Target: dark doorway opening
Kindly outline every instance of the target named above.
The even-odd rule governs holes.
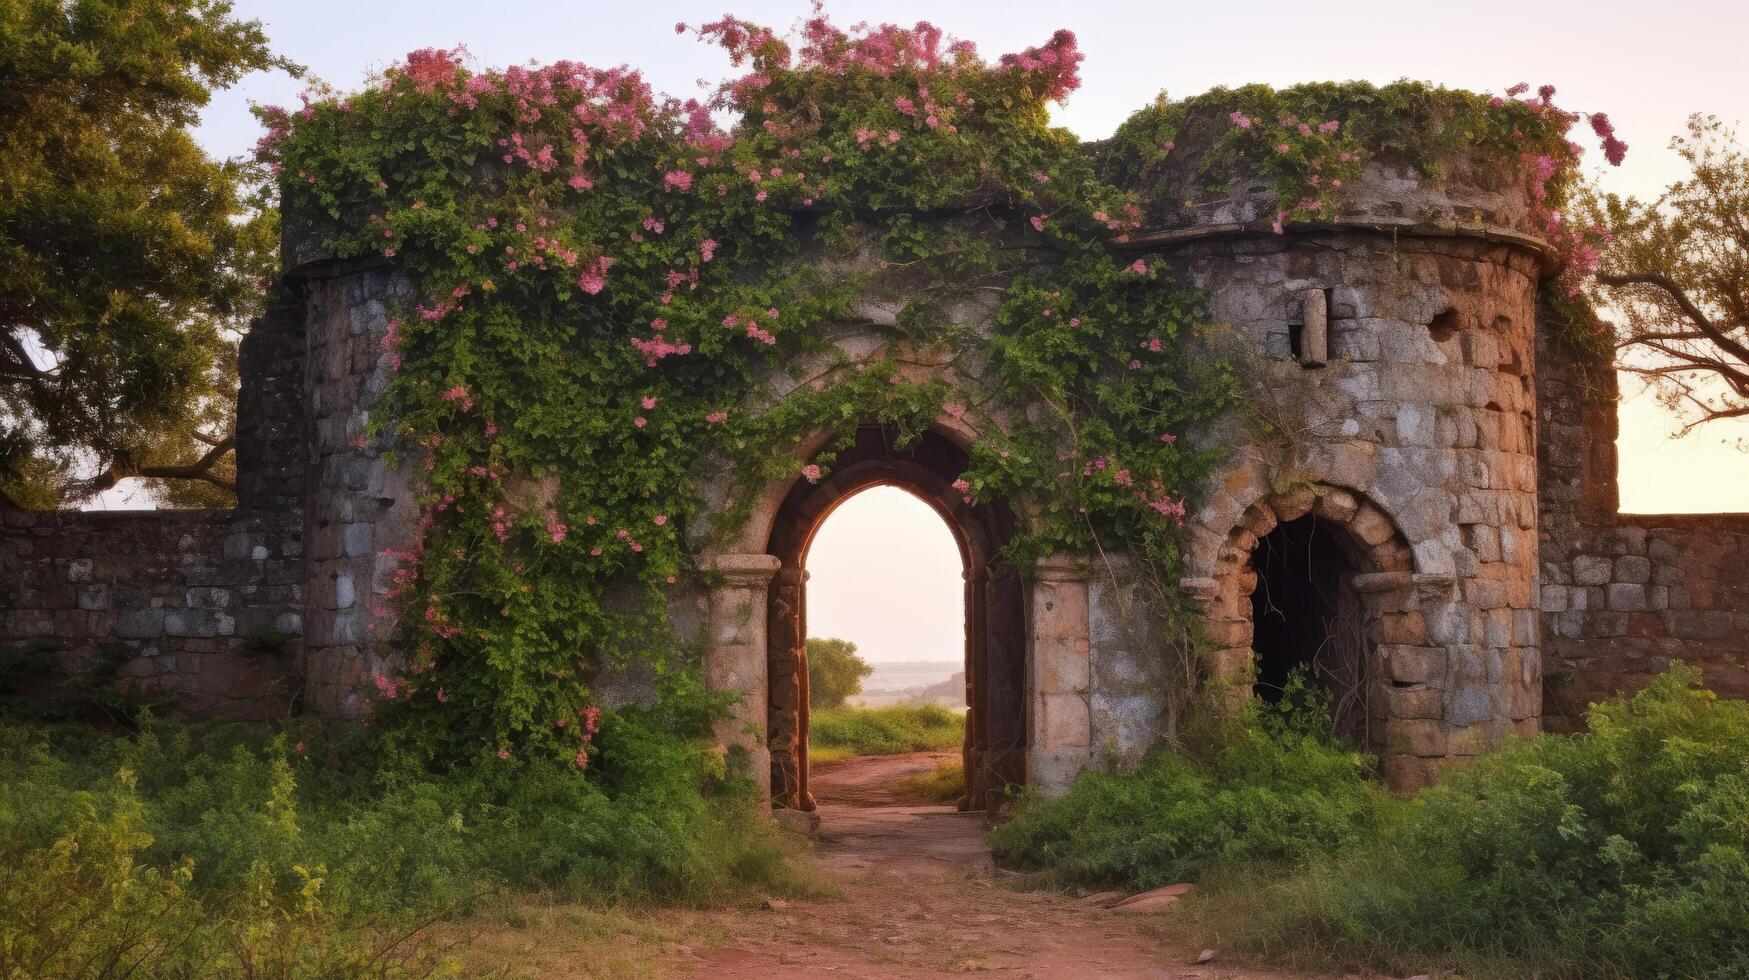
[[[1363,606],[1351,583],[1357,567],[1336,530],[1311,515],[1278,525],[1260,540],[1252,555],[1258,583],[1252,597],[1256,678],[1254,694],[1268,703],[1280,702],[1292,676],[1299,671],[1329,695],[1332,733],[1366,745],[1368,732],[1365,690],[1369,647]]]

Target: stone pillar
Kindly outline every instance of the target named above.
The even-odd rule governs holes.
[[[1028,709],[1027,784],[1047,794],[1065,793],[1079,773],[1091,763],[1093,750],[1089,697],[1090,665],[1088,573],[1070,558],[1060,555],[1041,560],[1034,568],[1030,598],[1028,653]]]
[[[752,775],[769,798],[772,761],[767,743],[767,636],[768,586],[782,563],[774,555],[760,554],[723,554],[710,561],[708,567],[722,577],[710,590],[708,644],[705,661],[706,684],[713,689],[732,693],[740,697],[729,717],[718,722],[714,735],[724,750],[739,749],[746,753]]]
[[[380,644],[394,629],[398,610],[387,600],[401,557],[419,539],[419,509],[414,481],[418,456],[390,466],[390,451],[398,448],[390,435],[367,436],[375,403],[390,382],[394,358],[382,345],[390,315],[411,293],[410,283],[399,274],[370,269],[345,275],[311,278],[302,285],[306,344],[302,388],[306,432],[303,600],[305,705],[312,713],[331,718],[357,718],[365,712],[371,673],[400,670]]]

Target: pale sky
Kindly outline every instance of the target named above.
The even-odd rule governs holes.
[[[1084,52],[1083,86],[1054,117],[1084,138],[1102,138],[1161,89],[1185,97],[1218,85],[1358,79],[1384,83],[1404,76],[1495,93],[1516,82],[1555,84],[1563,108],[1607,112],[1631,148],[1625,165],[1604,175],[1607,189],[1651,197],[1682,171],[1665,145],[1692,111],[1712,112],[1730,121],[1749,121],[1749,88],[1742,61],[1749,46],[1749,5],[1739,0],[1594,0],[1587,2],[1488,0],[1435,4],[1424,0],[1193,2],[941,2],[840,0],[828,8],[836,22],[931,20],[951,34],[974,41],[987,58],[1042,42],[1060,26],[1077,32]],[[781,28],[808,15],[806,0],[671,0],[662,4],[501,0],[460,3],[443,0],[236,0],[238,14],[263,20],[276,49],[343,89],[411,49],[464,43],[487,66],[568,58],[598,65],[631,64],[667,95],[692,96],[730,70],[721,51],[673,33],[677,20],[696,25],[726,11]],[[887,614],[841,634],[888,659],[924,659],[918,637],[939,635],[942,660],[960,656],[959,568],[945,528],[929,508],[898,493],[869,494],[845,505],[823,531],[814,558],[813,600],[826,603],[827,556],[840,545],[869,554],[864,570],[915,590],[924,564],[916,551],[899,552],[892,565],[872,561],[873,549],[899,539],[922,544],[933,534],[951,560],[929,593],[952,596],[951,610],[926,611],[920,592],[909,606],[863,602]],[[1622,406],[1622,497],[1625,511],[1749,511],[1749,452],[1730,444],[1749,439],[1749,423],[1705,427],[1677,442],[1668,438],[1675,426],[1651,397],[1629,397]],[[247,103],[295,104],[301,83],[278,75],[257,75],[215,98],[200,134],[211,151],[225,155],[245,153],[259,136]],[[817,635],[836,614],[810,611]],[[1594,151],[1587,166],[1603,166]]]
[[[858,644],[858,654],[870,662],[919,661],[957,661],[963,658],[963,568],[956,543],[942,518],[929,506],[905,490],[877,486],[853,496],[828,515],[806,554],[808,628],[812,636],[844,638]]]

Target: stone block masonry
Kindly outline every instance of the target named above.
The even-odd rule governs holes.
[[[1605,356],[1574,351],[1552,322],[1539,333],[1541,439],[1537,448],[1541,520],[1539,609],[1545,659],[1545,728],[1558,731],[1582,729],[1587,705],[1612,695],[1633,692],[1678,661],[1699,667],[1706,685],[1725,697],[1749,697],[1749,514],[1647,515],[1619,513],[1616,448],[1618,381]]]
[[[1130,611],[1145,606],[1122,554],[1063,554],[1023,569],[995,560],[1039,501],[975,502],[949,487],[981,442],[1021,421],[992,399],[935,419],[916,450],[894,451],[879,428],[857,420],[861,471],[844,458],[818,491],[791,474],[759,487],[732,542],[693,541],[715,581],[674,598],[675,634],[695,639],[711,684],[742,699],[718,733],[724,749],[743,749],[776,797],[806,803],[803,563],[810,528],[863,477],[923,492],[959,532],[966,568],[970,786],[966,805],[982,805],[1016,781],[1059,791],[1088,765],[1131,765],[1175,726],[1196,670],[1243,698],[1270,690],[1257,670],[1298,656],[1258,625],[1286,615],[1267,588],[1272,548],[1318,557],[1318,586],[1331,586],[1325,636],[1354,727],[1394,787],[1413,788],[1508,736],[1581,726],[1588,702],[1638,687],[1679,659],[1698,665],[1720,694],[1749,697],[1749,515],[1650,517],[1617,513],[1614,378],[1605,352],[1586,360],[1538,300],[1552,254],[1528,223],[1524,187],[1455,159],[1439,184],[1401,161],[1373,161],[1318,220],[1276,229],[1280,203],[1265,182],[1210,185],[1192,145],[1168,157],[1144,227],[1128,238],[1136,256],[1157,256],[1208,299],[1211,354],[1231,359],[1254,392],[1251,419],[1172,435],[1227,454],[1217,478],[1189,495],[1182,584],[1203,606],[1207,659],[1175,658],[1169,630]],[[351,720],[366,711],[372,673],[395,671],[396,578],[422,537],[416,476],[391,464],[394,427],[375,425],[392,373],[388,323],[414,296],[413,280],[391,261],[328,255],[320,227],[295,209],[286,215],[282,300],[252,327],[240,352],[237,507],[229,512],[39,513],[0,508],[0,645],[41,653],[53,670],[26,682],[48,692],[54,676],[109,665],[121,684],[179,700],[185,709],[250,718],[300,711]],[[773,373],[744,411],[761,410],[867,363],[891,361],[908,381],[938,381],[972,396],[1001,384],[983,347],[998,331],[989,291],[950,309],[966,348],[918,348],[903,336],[896,303],[871,300],[821,334],[828,345]],[[710,506],[730,510],[735,460],[703,460]],[[563,476],[506,475],[507,503],[551,497]],[[597,679],[602,692],[647,690],[608,671]],[[795,450],[807,457],[840,433],[820,429]],[[871,275],[884,265],[873,252],[855,259]]]
[[[9,508],[0,514],[0,604],[0,644],[38,654],[56,675],[111,668],[123,690],[176,700],[185,711],[251,718],[283,716],[297,692],[286,655],[300,629],[301,564],[274,550],[265,536],[234,525],[230,511],[131,512],[30,512]],[[26,676],[22,682],[35,693],[48,694],[52,678]]]
[[[238,506],[233,510],[84,512],[19,510],[0,498],[0,646],[42,662],[46,669],[7,679],[37,696],[52,696],[59,677],[89,670],[143,696],[172,700],[185,712],[239,718],[284,717],[301,697],[302,685],[294,670],[304,628],[303,505],[303,421],[298,384],[303,372],[303,311],[297,304],[276,304],[253,326],[238,355],[242,378],[237,417]]]

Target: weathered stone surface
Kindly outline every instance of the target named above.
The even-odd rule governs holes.
[[[1649,517],[1616,514],[1612,372],[1580,362],[1536,322],[1541,256],[1521,239],[1488,237],[1474,223],[1526,228],[1527,204],[1516,184],[1477,188],[1458,169],[1447,187],[1377,162],[1343,194],[1327,228],[1270,234],[1263,190],[1154,187],[1152,217],[1179,233],[1220,224],[1221,233],[1153,242],[1184,279],[1206,290],[1215,322],[1230,323],[1256,365],[1267,410],[1293,438],[1250,444],[1242,431],[1183,435],[1235,447],[1231,467],[1198,492],[1186,532],[1186,578],[1209,613],[1207,669],[1220,684],[1241,683],[1253,664],[1253,552],[1285,523],[1310,518],[1336,535],[1355,563],[1348,581],[1369,625],[1368,711],[1391,785],[1424,786],[1448,757],[1471,756],[1508,732],[1534,732],[1545,705],[1555,728],[1579,725],[1587,701],[1638,686],[1675,658],[1697,663],[1723,694],[1749,694],[1749,516]],[[294,688],[318,714],[353,715],[387,621],[377,611],[418,524],[411,475],[386,464],[394,440],[363,435],[390,373],[379,340],[412,286],[394,270],[332,265],[289,218],[287,305],[276,306],[244,340],[238,427],[239,507],[194,514],[29,514],[0,508],[0,640],[50,640],[69,668],[114,643],[132,654],[123,677],[182,695],[191,707],[241,713],[281,708]],[[1011,618],[977,636],[1006,650],[1013,676],[972,678],[977,691],[1005,683],[1005,743],[981,742],[973,769],[990,764],[1058,790],[1103,752],[1128,762],[1162,732],[1166,625],[1131,622],[1133,573],[1088,577],[1089,556],[1061,556],[1014,585]],[[711,682],[743,696],[719,738],[747,749],[764,779],[772,746],[804,747],[797,657],[772,642],[767,539],[758,536],[727,554],[726,585],[675,596],[675,628],[704,649]],[[909,380],[946,381],[973,392],[990,382],[988,357],[950,349],[910,350],[883,331],[854,323],[830,333],[831,348],[769,378],[762,395],[774,402],[853,363],[892,357]],[[1328,350],[1294,360],[1290,333],[1314,302],[1327,313]],[[972,333],[991,333],[994,297],[950,304],[954,321]],[[976,417],[940,421],[962,449],[1007,420]],[[557,486],[533,480],[515,485],[515,506],[538,507]],[[242,647],[272,631],[287,637],[278,655],[243,656]],[[871,323],[891,323],[900,301],[874,300],[861,307]],[[789,488],[775,485],[758,506],[772,514]],[[969,577],[968,596],[998,586]]]

